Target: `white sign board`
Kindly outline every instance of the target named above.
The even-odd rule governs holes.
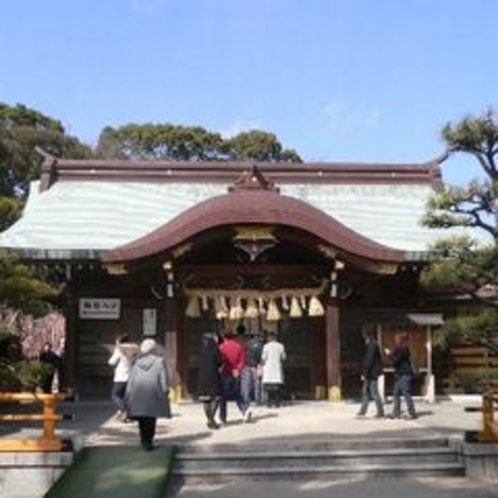
[[[79,303],[79,318],[82,319],[109,320],[116,320],[120,318],[121,299],[103,298],[80,298]]]
[[[157,320],[157,313],[156,309],[143,309],[143,336],[156,336]]]

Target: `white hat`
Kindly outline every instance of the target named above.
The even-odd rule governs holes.
[[[143,340],[140,346],[140,352],[143,354],[147,354],[153,351],[156,347],[156,342],[154,339],[148,338]]]

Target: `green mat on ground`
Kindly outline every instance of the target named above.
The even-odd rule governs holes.
[[[118,446],[110,447],[89,447],[84,449],[79,453],[74,462],[46,494],[44,498],[108,498],[113,496],[121,498],[146,498],[165,497],[169,472],[172,464],[173,452],[173,447],[158,447],[154,451],[146,452],[140,447]]]

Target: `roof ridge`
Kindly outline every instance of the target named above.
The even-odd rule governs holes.
[[[281,162],[235,161],[231,162],[213,161],[194,162],[167,160],[142,160],[138,161],[117,159],[72,159],[58,158],[37,147],[37,152],[43,156],[44,160],[41,171],[41,189],[45,190],[57,181],[76,180],[145,181],[149,182],[182,181],[198,182],[213,181],[233,183],[245,171],[251,171],[254,167],[271,182],[302,182],[327,183],[331,181],[360,183],[364,182],[415,183],[428,183],[438,188],[442,183],[440,164],[448,158],[449,151],[431,160],[423,163],[337,162],[309,162],[297,163]]]

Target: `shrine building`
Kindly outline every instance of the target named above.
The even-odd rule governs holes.
[[[58,272],[65,282],[63,311],[67,322],[66,363],[69,383],[83,395],[107,396],[113,373],[106,363],[117,335],[127,333],[136,341],[152,336],[164,347],[177,398],[195,398],[201,333],[234,329],[246,334],[274,330],[286,348],[285,393],[292,399],[338,399],[358,396],[360,389],[359,370],[363,353],[362,330],[373,327],[382,346],[391,347],[396,332],[408,331],[412,350],[424,375],[416,391],[430,400],[436,395],[438,375],[432,337],[452,302],[422,289],[419,275],[429,260],[431,245],[448,232],[424,227],[421,223],[429,199],[442,185],[440,166],[445,156],[420,164],[182,162],[172,161],[68,160],[45,154],[40,179],[32,183],[22,218],[0,235],[0,246],[14,251],[28,264],[46,266]],[[393,379],[388,367],[381,388],[388,389]]]

